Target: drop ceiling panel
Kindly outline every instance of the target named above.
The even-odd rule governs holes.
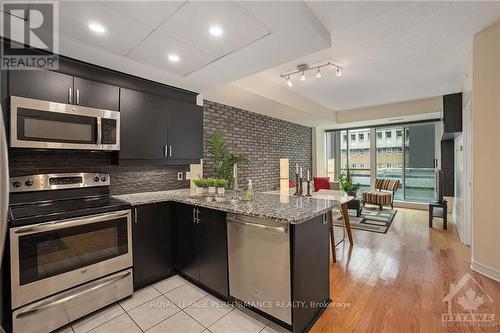
[[[154,29],[155,29],[187,1],[108,1],[102,2],[106,6],[124,14]]]
[[[257,18],[236,2],[200,2],[196,1],[187,3],[171,16],[159,27],[159,31],[165,33],[217,57],[217,58],[236,51],[267,35],[270,31],[267,26],[260,22]],[[210,26],[217,26],[223,29],[223,34],[220,36],[212,36],[209,32]]]
[[[141,63],[147,64],[155,67],[181,76],[185,76],[191,73],[215,60],[215,57],[184,43],[176,39],[159,32],[155,31],[142,43],[131,52],[128,57]],[[168,55],[172,53],[180,56],[179,62],[169,62]]]
[[[125,55],[151,33],[152,29],[145,25],[113,9],[96,2],[60,2],[59,13],[60,24],[59,25],[60,33],[68,37],[104,50],[121,55]],[[106,29],[105,33],[99,34],[92,31],[88,28],[89,22],[95,22],[103,25]]]

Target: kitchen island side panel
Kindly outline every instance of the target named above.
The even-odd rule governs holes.
[[[292,245],[291,253],[292,257],[292,298],[295,306],[293,310],[293,333],[303,332],[310,329],[323,310],[330,300],[329,277],[330,254],[329,237],[329,224],[325,213],[305,223],[292,225],[292,231],[291,235]]]

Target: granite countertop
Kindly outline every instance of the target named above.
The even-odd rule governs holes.
[[[299,198],[288,195],[280,195],[269,193],[262,193],[256,192],[253,201],[249,202],[245,201],[240,201],[236,203],[211,201],[206,201],[205,198],[195,194],[194,190],[186,189],[176,190],[127,194],[113,196],[117,198],[133,205],[137,205],[170,201],[182,203],[239,214],[269,219],[284,223],[295,224],[299,224],[305,222],[338,206],[339,201],[335,200],[320,198],[309,198],[303,197]],[[232,191],[227,191],[225,196],[230,198],[233,194]]]

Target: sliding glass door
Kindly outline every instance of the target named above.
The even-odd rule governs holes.
[[[435,123],[427,123],[425,124],[410,125],[405,127],[405,171],[404,175],[405,183],[405,200],[412,201],[429,201],[435,199]]]
[[[328,163],[331,174],[335,174],[335,180],[340,173],[348,173],[352,176],[353,182],[361,185],[358,194],[370,189],[376,178],[399,179],[400,186],[394,199],[420,202],[433,200],[435,191],[435,155],[436,127],[434,122],[427,123],[341,130],[327,132],[327,155]],[[373,136],[374,140],[369,139]]]
[[[378,128],[376,130],[376,163],[377,161],[376,174],[376,178],[396,179],[400,181],[400,185],[398,190],[395,195],[395,199],[400,200],[404,199],[403,188],[403,127],[401,126],[394,127]]]

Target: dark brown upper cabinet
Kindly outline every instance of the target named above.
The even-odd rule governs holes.
[[[119,111],[119,87],[107,84],[75,77],[74,78],[74,104],[84,106],[103,109]]]
[[[81,78],[57,72],[44,70],[35,70],[31,71],[9,71],[9,94],[12,96],[17,96],[48,101],[117,111],[119,110],[119,87],[107,84]]]
[[[202,158],[203,150],[203,112],[202,108],[193,103],[173,99],[158,95],[122,88],[120,93],[121,131],[120,163],[136,164],[140,163],[153,164],[177,165],[197,162]]]
[[[72,94],[73,84],[73,76],[51,71],[43,70],[16,70],[12,71],[9,71],[9,95],[55,102],[68,104],[72,104],[73,98]]]

